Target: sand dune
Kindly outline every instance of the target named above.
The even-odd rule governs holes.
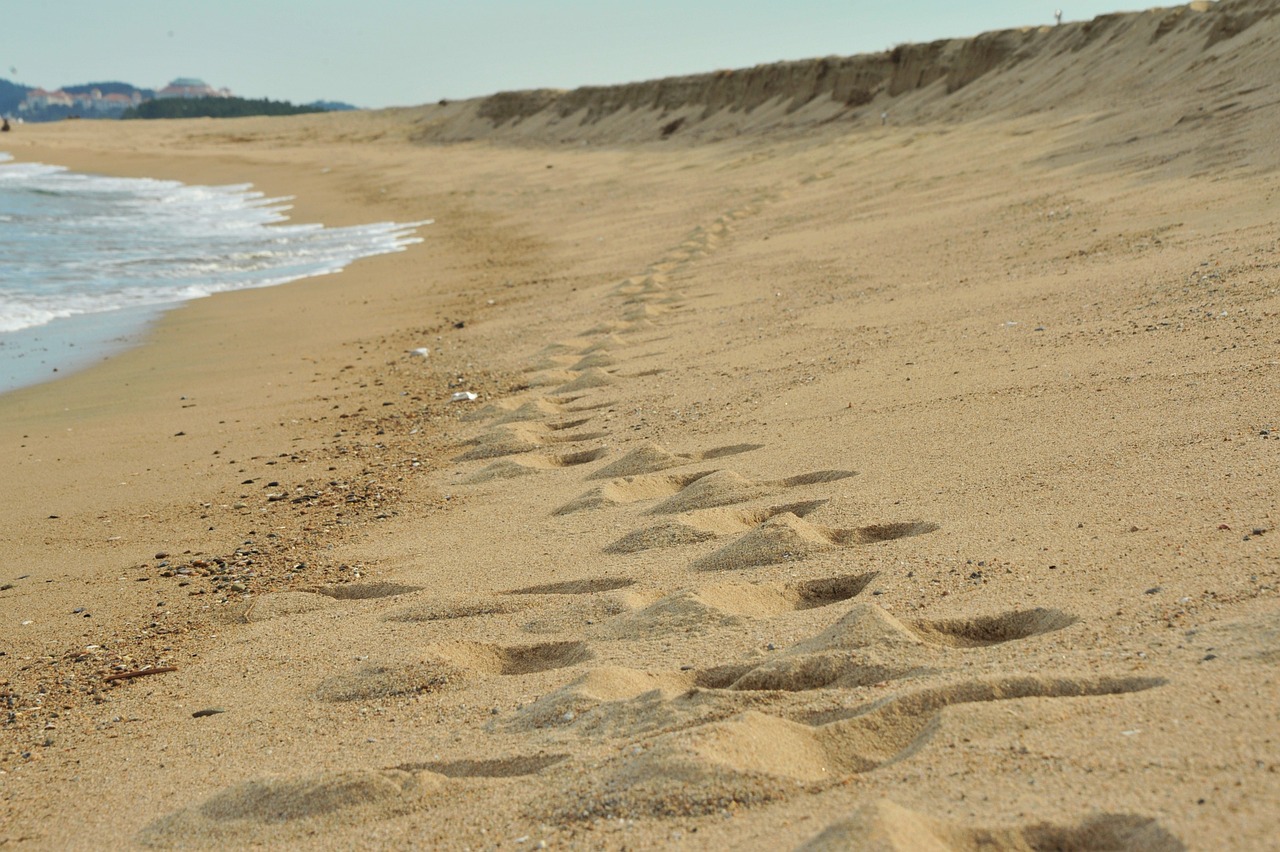
[[[436,219],[423,244],[320,279],[193,302],[160,321],[145,344],[84,372],[0,399],[0,436],[11,454],[0,502],[6,558],[0,567],[1,843],[20,848],[585,848],[1151,849],[1271,847],[1280,799],[1275,742],[1280,627],[1276,476],[1279,312],[1280,5],[1260,0],[1225,0],[826,59],[573,92],[520,92],[404,110],[252,120],[25,126],[5,140],[15,156],[111,173],[242,184],[296,197],[295,218],[336,224]]]

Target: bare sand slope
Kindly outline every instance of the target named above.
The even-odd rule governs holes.
[[[769,85],[716,106],[689,97],[665,113],[627,101],[648,85],[550,96],[495,123],[496,99],[428,109],[273,120],[27,127],[11,141],[14,154],[104,171],[242,183],[298,196],[298,217],[334,223],[435,217],[422,245],[321,280],[195,302],[162,321],[146,345],[78,375],[0,399],[0,440],[7,449],[0,607],[4,710],[0,787],[3,843],[29,848],[234,847],[1085,849],[1266,848],[1274,844],[1280,700],[1280,532],[1276,532],[1280,377],[1280,232],[1274,140],[1280,133],[1276,4],[1228,1],[902,50],[900,56],[831,61],[843,68],[885,68],[863,105],[807,104],[740,134],[719,131],[796,97]],[[583,123],[578,105],[551,125],[574,98],[623,104]],[[663,142],[650,132],[681,109],[692,116]],[[892,91],[908,62],[921,62],[916,84]]]

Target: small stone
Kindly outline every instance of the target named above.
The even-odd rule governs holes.
[[[1216,659],[1218,655],[1211,653],[1204,655],[1203,660],[1206,661],[1210,661]]]
[[[1163,587],[1157,586],[1147,589],[1143,594],[1150,595],[1154,595],[1160,593]]]
[[[247,591],[247,586],[241,582],[237,581],[230,584],[229,589],[234,592],[243,592]]]
[[[211,707],[192,712],[192,718],[202,718],[227,712],[224,708],[218,707]]]

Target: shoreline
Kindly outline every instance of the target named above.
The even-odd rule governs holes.
[[[13,369],[2,392],[46,382],[83,368],[99,360],[104,360],[146,337],[149,329],[161,316],[186,302],[213,295],[207,291],[201,295],[142,304],[56,317],[41,324],[4,333],[3,344],[13,363]],[[296,266],[257,270],[257,278],[262,281],[242,286],[224,280],[222,288],[214,291],[254,289],[291,282],[271,279],[291,276],[294,281],[314,278],[339,272],[355,260],[378,254],[399,251],[423,239],[415,235],[409,242],[394,249],[372,245],[364,247],[373,253],[350,258],[311,259],[301,269]],[[299,222],[286,214],[292,210],[291,197],[271,196],[256,192],[262,199],[274,201],[272,208],[277,220],[267,224],[254,220],[259,229],[286,228],[274,233],[273,243],[287,238],[293,244],[309,238],[292,233],[299,228],[319,227],[321,233],[339,230],[327,225]],[[427,220],[398,225],[396,232],[417,231],[431,222]],[[176,181],[183,188],[226,189],[227,185],[215,186]],[[212,287],[206,282],[191,280],[188,289]],[[242,197],[250,186],[233,184],[237,197]],[[389,224],[385,222],[367,223],[356,226],[365,230]],[[318,267],[344,261],[342,268],[317,271]],[[81,174],[91,178],[108,176],[89,172],[78,172],[68,169],[67,174]],[[110,176],[146,179],[150,176],[118,173]],[[244,208],[235,212],[243,221],[244,211],[259,204],[245,204]],[[38,159],[27,157],[11,162],[40,163]],[[4,153],[5,160],[12,160],[11,155]]]
[[[1053,838],[1172,849],[1227,836],[1262,843],[1280,788],[1264,753],[1271,719],[1278,584],[1271,435],[1276,229],[1261,201],[1280,184],[1275,175],[1150,173],[1132,166],[1135,148],[1078,150],[1077,119],[1029,117],[739,140],[695,147],[421,147],[411,115],[43,129],[25,148],[46,162],[211,183],[246,183],[298,198],[292,221],[437,220],[423,245],[352,264],[341,274],[192,301],[158,321],[146,344],[65,379],[0,397],[0,442],[11,448],[13,485],[0,500],[11,575],[1,576],[0,637],[21,745],[0,756],[14,836],[37,848],[118,844],[481,846],[523,838],[557,847],[795,847],[829,830],[850,838],[908,829],[941,837]],[[149,666],[176,670],[104,683]]]

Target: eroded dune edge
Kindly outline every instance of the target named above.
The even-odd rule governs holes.
[[[270,120],[28,126],[5,141],[13,155],[95,171],[254,185],[296,198],[296,221],[425,221],[422,245],[308,282],[202,300],[170,314],[143,345],[85,372],[0,399],[0,438],[9,450],[0,571],[2,842],[30,848],[416,847],[1034,849],[1266,847],[1279,801],[1274,740],[1280,634],[1276,497],[1280,234],[1276,218],[1280,5],[1225,0],[836,58],[573,92],[523,92],[402,110]]]

